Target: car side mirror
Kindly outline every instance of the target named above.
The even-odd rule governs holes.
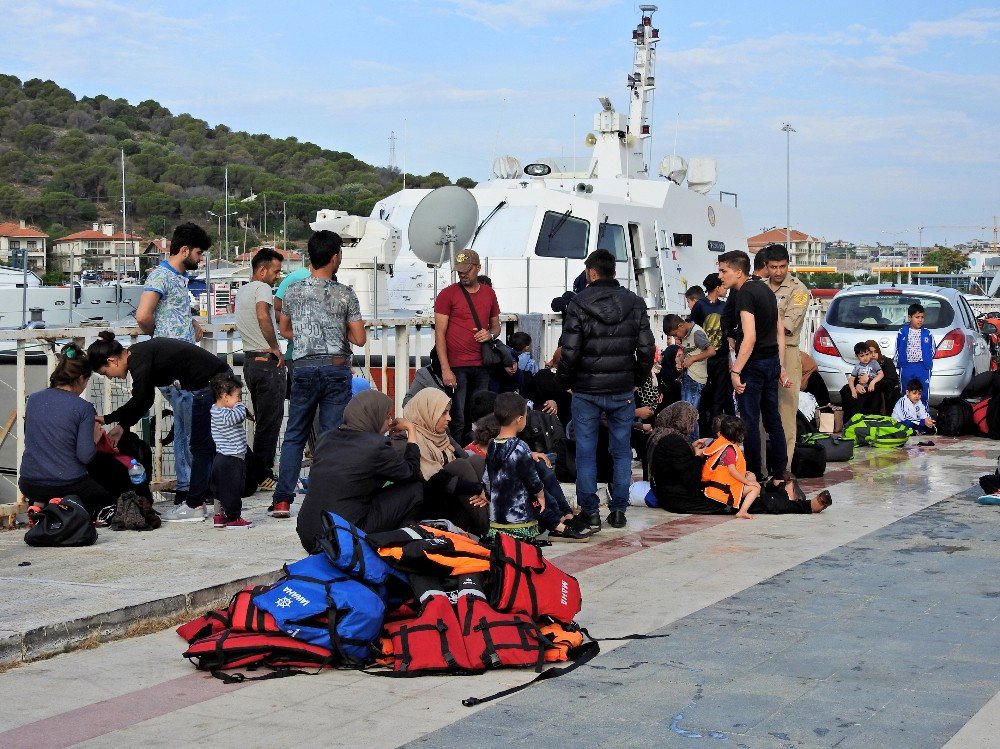
[[[982,333],[987,336],[993,335],[998,332],[998,328],[995,324],[988,322],[984,322],[982,326]]]

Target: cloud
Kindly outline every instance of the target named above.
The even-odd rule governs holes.
[[[480,23],[496,30],[514,26],[527,28],[541,26],[557,18],[578,17],[584,14],[607,9],[616,3],[610,3],[606,0],[508,0],[504,2],[498,2],[486,0],[439,0],[438,4],[458,15]]]
[[[912,23],[902,32],[886,36],[872,33],[872,41],[879,43],[884,50],[904,54],[914,54],[926,50],[932,42],[944,39],[957,40],[964,40],[974,43],[983,43],[1000,30],[1000,10],[990,9],[980,9],[963,12],[951,18],[929,21],[919,21]]]
[[[364,71],[391,72],[395,73],[403,71],[400,67],[376,61],[364,60],[354,60],[349,63],[352,69]]]

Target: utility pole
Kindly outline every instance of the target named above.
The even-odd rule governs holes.
[[[788,123],[785,123],[781,129],[786,133],[786,249],[791,256],[790,230],[790,134],[797,131]]]
[[[283,253],[284,251],[287,259],[287,222],[286,203],[287,202],[283,201]]]
[[[266,241],[267,227],[267,212],[266,193],[262,193],[263,203],[263,234]]]
[[[228,224],[229,212],[229,197],[228,174],[228,167],[226,167],[224,179],[225,185],[225,200],[224,205],[225,225],[224,258],[228,260],[229,246],[229,228]]]
[[[389,170],[395,170],[396,166],[396,143],[397,137],[392,130],[389,137]]]

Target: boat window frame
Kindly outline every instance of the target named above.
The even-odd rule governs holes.
[[[570,211],[561,211],[547,210],[543,213],[537,236],[534,251],[535,256],[551,258],[562,258],[582,260],[587,257],[589,245],[590,221],[583,218],[572,215]],[[579,249],[572,252],[567,251],[554,252],[550,250],[553,236],[564,231],[569,227],[578,227],[579,223],[583,225],[584,233],[584,241],[578,245]],[[545,251],[543,252],[543,241]]]
[[[598,230],[597,249],[602,249],[602,239],[602,235],[606,233],[606,228],[614,228],[620,231],[621,249],[622,251],[620,255],[616,246],[613,250],[607,247],[603,248],[611,251],[614,256],[617,263],[625,263],[629,261],[629,241],[625,225],[608,222],[602,222],[599,226]]]

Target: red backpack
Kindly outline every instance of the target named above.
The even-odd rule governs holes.
[[[546,561],[538,547],[502,534],[497,536],[493,550],[492,565],[494,576],[494,585],[490,602],[497,611],[523,613],[535,619],[546,615],[564,623],[572,622],[581,609],[582,601],[579,583],[575,577],[561,570],[550,562]]]

